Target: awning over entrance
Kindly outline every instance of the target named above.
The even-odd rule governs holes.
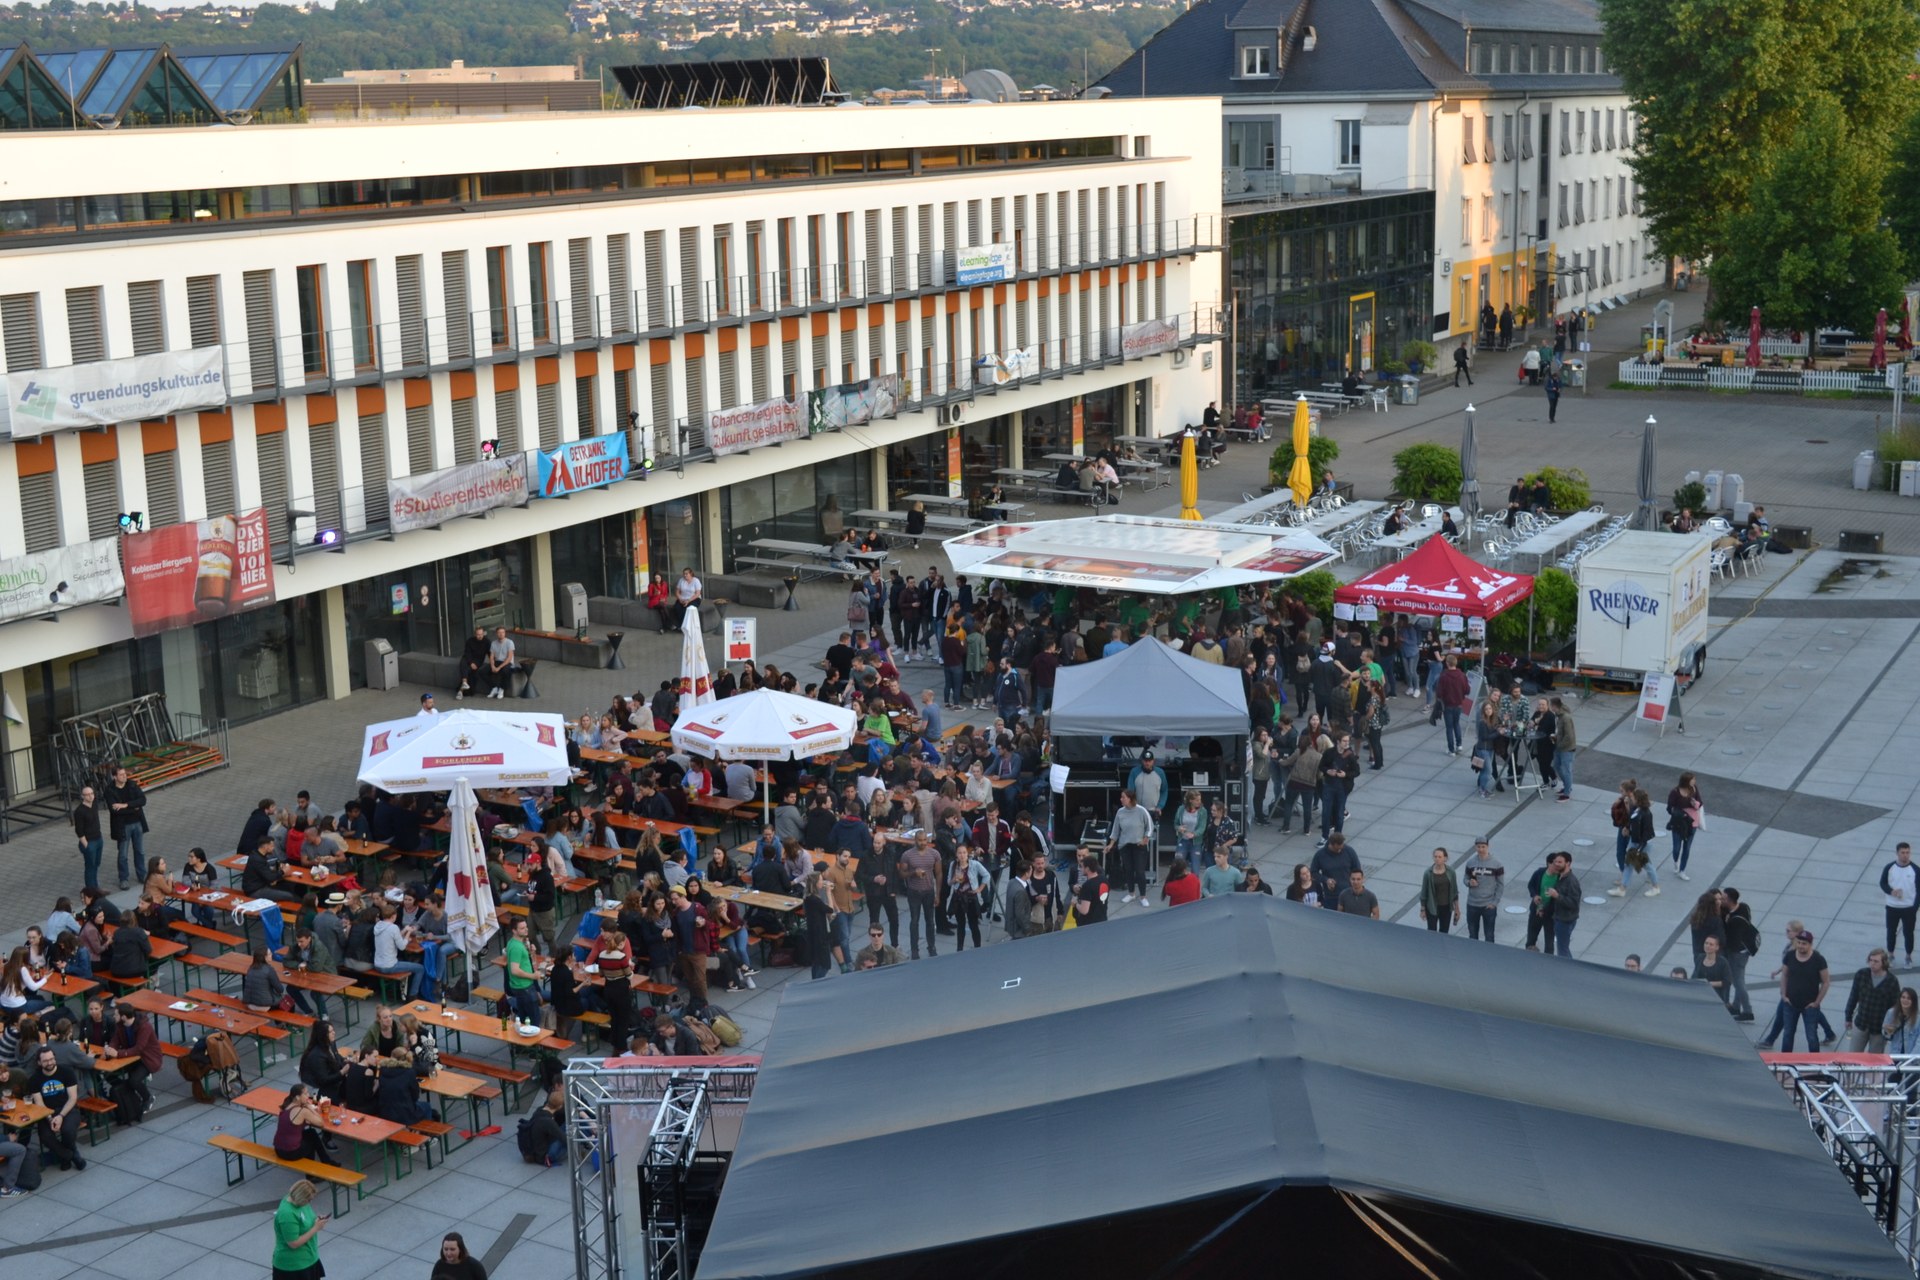
[[[1321,539],[1300,530],[1121,515],[1109,515],[1026,524],[999,524],[950,539],[943,543],[956,573],[1002,580],[1164,595],[1176,595],[1287,578],[1332,562],[1337,553]]]

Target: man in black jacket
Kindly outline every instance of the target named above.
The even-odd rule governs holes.
[[[484,626],[477,626],[472,636],[468,637],[464,643],[458,669],[459,681],[456,692],[456,700],[461,700],[470,692],[479,692],[483,687],[483,675],[489,654],[490,641]]]
[[[144,881],[147,875],[144,854],[143,839],[147,829],[144,792],[139,783],[133,780],[124,765],[114,768],[111,782],[105,789],[105,799],[109,812],[110,834],[117,844],[119,887],[124,890],[130,887],[128,861],[128,852],[131,845],[133,856],[133,879]]]
[[[108,971],[111,976],[123,978],[147,978],[152,955],[150,936],[130,917],[118,926],[109,944]]]
[[[93,787],[83,785],[78,803],[72,814],[72,823],[83,862],[84,888],[97,890],[99,866],[103,849],[103,840],[96,795]]]
[[[274,856],[274,845],[270,836],[262,836],[253,851],[247,856],[241,879],[241,891],[250,898],[261,898],[282,902],[298,901],[301,895],[282,886],[282,874],[280,866]]]
[[[269,834],[272,824],[272,816],[275,804],[271,798],[259,800],[254,811],[250,813],[244,824],[236,845],[236,854],[245,856],[253,851],[261,837]]]

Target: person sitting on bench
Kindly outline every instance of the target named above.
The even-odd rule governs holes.
[[[1358,375],[1353,370],[1348,370],[1340,383],[1342,395],[1350,399],[1358,399],[1362,394],[1361,381]]]
[[[470,693],[479,694],[483,687],[483,676],[489,649],[489,640],[484,626],[476,626],[473,635],[464,642],[458,670],[459,680],[456,692],[456,700],[461,700]]]
[[[271,836],[261,836],[253,852],[247,856],[241,879],[241,890],[248,898],[260,898],[280,902],[298,902],[301,895],[281,886],[282,876],[281,864],[275,856],[273,842]]]
[[[487,697],[492,698],[504,698],[510,689],[511,675],[516,666],[516,647],[504,626],[496,627],[494,639],[489,646],[486,669],[490,687]]]

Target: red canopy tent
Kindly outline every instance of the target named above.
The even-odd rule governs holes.
[[[1381,611],[1421,615],[1493,618],[1531,595],[1534,582],[1532,576],[1508,573],[1483,566],[1454,548],[1443,536],[1436,535],[1404,559],[1338,588],[1334,597],[1337,604],[1374,606]]]

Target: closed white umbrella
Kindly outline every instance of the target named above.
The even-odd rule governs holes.
[[[449,942],[465,956],[470,988],[478,955],[498,929],[498,918],[485,863],[484,845],[477,825],[477,798],[467,777],[456,778],[449,799],[450,838],[446,898],[446,914]]]
[[[682,713],[695,706],[715,702],[711,676],[701,631],[699,609],[695,606],[686,608],[681,629],[683,639],[678,708]]]

